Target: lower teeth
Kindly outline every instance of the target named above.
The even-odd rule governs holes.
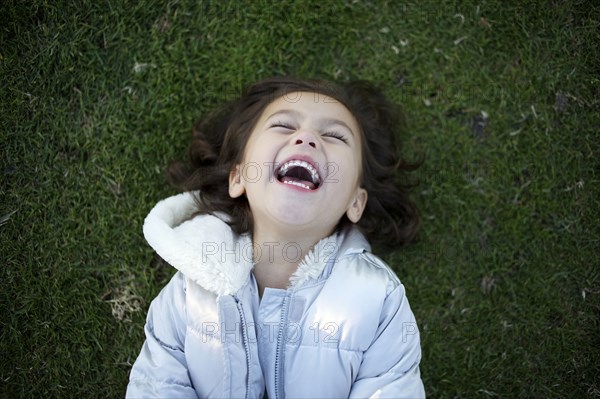
[[[310,189],[311,188],[306,185],[298,182],[292,181],[284,181],[285,184],[289,184],[304,188],[310,190]]]

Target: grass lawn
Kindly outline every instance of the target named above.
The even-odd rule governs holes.
[[[184,157],[192,122],[252,81],[278,73],[343,80],[361,78],[377,82],[391,98],[403,103],[408,119],[403,151],[427,157],[417,176],[422,182],[415,193],[424,221],[419,243],[386,257],[404,283],[421,330],[423,354],[421,370],[429,397],[521,398],[600,397],[600,268],[599,255],[600,163],[600,6],[590,1],[507,2],[495,1],[438,2],[354,1],[245,2],[195,1],[89,1],[7,0],[0,7],[0,397],[123,397],[131,364],[141,348],[146,308],[175,270],[157,261],[140,233],[144,216],[158,200],[175,193],[164,183],[164,168],[171,159]]]

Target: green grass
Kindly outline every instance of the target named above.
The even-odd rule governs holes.
[[[146,308],[174,271],[152,260],[152,252],[141,237],[141,222],[156,201],[173,193],[164,182],[163,171],[169,160],[184,156],[192,121],[251,81],[276,74],[375,81],[407,110],[409,128],[404,138],[406,154],[426,154],[427,161],[418,174],[421,184],[415,195],[425,221],[420,242],[387,258],[406,286],[422,332],[423,361],[420,369],[430,397],[600,397],[599,161],[600,7],[584,1],[516,2],[417,2],[398,5],[393,1],[346,1],[324,5],[316,1],[243,3],[136,1],[12,1],[0,5],[0,217],[11,215],[0,227],[0,397],[123,397],[131,364],[140,350]]]

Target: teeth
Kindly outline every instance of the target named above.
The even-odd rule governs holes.
[[[287,162],[280,168],[278,173],[281,175],[285,174],[289,168],[297,166],[302,167],[310,172],[313,182],[317,184],[320,183],[320,178],[317,170],[310,164],[305,161],[296,160],[292,160]]]
[[[310,190],[310,188],[306,185],[302,183],[293,181],[284,181],[284,184],[288,184],[293,185],[304,188],[305,189]]]

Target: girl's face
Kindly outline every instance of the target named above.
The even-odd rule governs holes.
[[[229,193],[234,198],[246,193],[256,229],[273,232],[294,232],[317,235],[322,238],[331,233],[345,213],[354,224],[360,219],[367,200],[367,191],[360,187],[361,171],[361,143],[359,126],[350,111],[337,100],[317,93],[307,92],[294,92],[279,98],[268,105],[257,122],[246,144],[243,162],[234,169],[230,176]]]

